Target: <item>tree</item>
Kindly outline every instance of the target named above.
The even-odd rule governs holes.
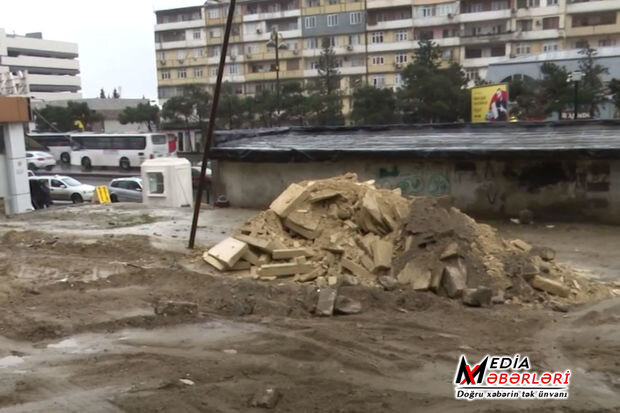
[[[277,98],[275,93],[269,89],[263,89],[255,95],[253,102],[254,106],[253,110],[262,122],[262,127],[273,127],[275,120],[275,114],[277,110]]]
[[[613,96],[614,103],[616,110],[620,110],[620,80],[615,78],[610,81],[608,85],[609,91]]]
[[[86,130],[91,130],[93,123],[103,120],[103,116],[95,111],[90,109],[87,103],[83,102],[77,102],[69,101],[66,107],[49,105],[35,112],[35,122],[37,130],[42,131],[54,131],[66,132],[78,129],[82,126]]]
[[[287,82],[282,85],[281,94],[281,98],[283,110],[281,122],[299,125],[303,125],[306,117],[307,103],[307,98],[304,94],[304,90],[300,82]]]
[[[322,50],[319,59],[317,69],[319,76],[317,80],[308,83],[308,89],[312,93],[307,102],[307,106],[312,114],[311,118],[317,125],[335,125],[343,123],[342,108],[342,102],[339,94],[340,80],[338,69],[338,61],[329,38],[322,39]]]
[[[152,106],[148,103],[140,103],[135,107],[125,107],[118,117],[119,122],[124,125],[130,123],[136,123],[141,124],[146,123],[148,130],[152,132],[152,124],[159,125],[159,115],[160,109],[156,106]]]
[[[241,107],[241,99],[235,92],[233,85],[229,82],[223,82],[221,89],[220,99],[217,112],[217,119],[216,124],[220,127],[227,125],[229,129],[235,129],[241,125],[243,116],[243,112],[240,111]]]
[[[398,91],[398,104],[403,113],[405,122],[452,122],[462,119],[467,119],[468,95],[466,88],[467,81],[459,64],[453,63],[445,68],[440,68],[440,52],[438,46],[430,40],[421,40],[413,62],[406,67],[401,74],[404,86]]]
[[[515,104],[510,111],[510,115],[515,117],[520,120],[537,120],[542,119],[546,116],[544,103],[539,92],[539,82],[529,77],[522,79],[513,79],[508,83],[509,97],[510,101]]]
[[[540,69],[543,76],[538,86],[539,90],[539,101],[543,104],[545,114],[549,115],[555,112],[558,112],[558,120],[561,120],[561,114],[568,106],[572,100],[572,94],[570,84],[567,82],[568,74],[565,68],[549,62],[544,62]]]
[[[104,99],[106,98],[105,92],[103,88],[102,89],[101,87],[100,92],[99,98]]]
[[[161,114],[163,118],[171,122],[182,123],[188,132],[192,123],[202,124],[208,118],[210,106],[211,96],[203,87],[196,85],[191,85],[184,88],[181,95],[175,96],[167,100],[163,106]]]
[[[396,119],[396,102],[393,89],[380,89],[370,86],[362,86],[353,92],[353,107],[351,117],[355,123],[365,125],[394,123]]]
[[[591,118],[594,118],[599,112],[598,106],[605,101],[605,88],[601,76],[609,73],[608,68],[599,64],[595,63],[596,50],[588,46],[578,52],[584,56],[579,60],[579,67],[583,75],[579,90],[578,101],[588,112]]]
[[[116,99],[120,98],[120,93],[116,90],[118,89],[114,88],[113,93],[113,98]]]

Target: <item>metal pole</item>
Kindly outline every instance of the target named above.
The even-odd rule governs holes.
[[[574,81],[574,120],[576,120],[578,116],[578,81]]]
[[[234,15],[236,0],[230,0],[230,4],[227,19],[225,34],[223,42],[214,94],[210,117],[208,126],[207,137],[203,154],[197,194],[197,198],[195,204],[191,229],[188,247],[190,249],[194,248],[197,227],[201,203],[209,153],[212,143],[219,100],[229,41]]]
[[[276,87],[277,109],[277,113],[278,117],[277,122],[278,126],[280,126],[280,115],[281,111],[280,92],[280,79],[279,72],[280,74],[279,57],[279,33],[276,31],[274,31],[275,35],[275,48],[276,70]]]

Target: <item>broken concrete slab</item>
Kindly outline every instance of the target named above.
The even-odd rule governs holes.
[[[307,239],[313,239],[318,236],[319,232],[321,217],[310,212],[302,213],[304,212],[294,211],[283,221],[284,226]]]
[[[452,265],[447,265],[444,269],[441,281],[441,286],[444,290],[449,298],[457,298],[462,295],[463,291],[466,287],[466,276],[461,270],[458,265],[454,265],[450,264]]]
[[[374,262],[369,256],[365,255],[363,255],[360,261],[363,266],[369,271],[372,272],[375,266]]]
[[[242,259],[236,263],[236,264],[231,267],[230,268],[231,271],[236,271],[249,270],[251,266],[251,265],[249,262]]]
[[[250,236],[241,234],[237,235],[232,236],[238,240],[244,242],[250,246],[267,253],[271,254],[274,248],[273,249],[272,241],[260,238]]]
[[[559,281],[554,280],[536,275],[530,281],[530,285],[536,289],[561,297],[568,297],[570,290],[569,288],[565,286]]]
[[[307,189],[297,184],[293,183],[272,202],[269,208],[282,218],[286,218],[299,204],[308,198],[308,193]]]
[[[248,249],[245,254],[240,258],[246,261],[247,261],[253,265],[259,265],[259,255],[254,253],[251,249]]]
[[[333,190],[327,189],[315,192],[309,194],[308,202],[313,203],[319,202],[337,197],[341,195],[340,192]]]
[[[394,277],[390,276],[379,276],[378,279],[379,284],[387,291],[391,291],[397,289],[399,284],[398,280]]]
[[[329,316],[333,315],[334,307],[337,295],[337,290],[334,288],[328,287],[324,287],[320,289],[318,295],[318,299],[315,311],[315,314],[322,316]]]
[[[299,275],[297,281],[302,282],[307,282],[312,281],[325,274],[326,270],[323,268],[318,268],[308,273]]]
[[[229,267],[234,266],[239,259],[248,251],[248,245],[244,242],[238,240],[232,237],[228,237],[210,249],[208,252],[210,256],[214,257]]]
[[[398,281],[402,284],[409,284],[415,290],[429,290],[431,279],[431,271],[427,268],[414,261],[409,261],[397,276]]]
[[[524,252],[529,252],[531,251],[533,247],[528,243],[522,240],[518,239],[515,239],[509,242],[515,247]]]
[[[271,409],[275,408],[281,397],[281,392],[277,388],[273,387],[262,387],[256,392],[250,401],[250,407],[260,408]]]
[[[277,277],[286,276],[292,276],[296,274],[302,274],[307,273],[313,270],[314,268],[311,264],[307,263],[306,264],[290,263],[282,263],[278,264],[266,264],[259,267],[257,271],[258,275],[262,277],[266,277],[273,276]]]
[[[338,295],[335,300],[334,307],[334,312],[338,314],[342,314],[346,315],[357,314],[362,311],[362,304],[358,301],[342,295]]]
[[[353,275],[349,274],[341,274],[340,276],[340,280],[343,286],[356,286],[360,284],[360,280]]]
[[[535,249],[535,253],[543,260],[549,262],[549,261],[553,261],[555,259],[556,253],[552,248],[546,247],[540,247]]]
[[[298,257],[308,257],[313,255],[309,249],[305,248],[288,248],[286,249],[278,249],[274,250],[272,254],[272,258],[277,260],[282,259],[288,259]]]
[[[374,272],[391,268],[393,251],[393,244],[389,242],[378,239],[372,244],[372,248],[374,259],[374,265],[373,272]]]
[[[373,274],[366,270],[362,265],[358,264],[347,258],[342,258],[341,261],[342,267],[346,269],[356,276],[361,278],[370,279],[374,278]]]
[[[156,315],[165,316],[196,316],[198,312],[198,307],[197,303],[184,301],[161,301],[155,306],[154,311]]]
[[[465,305],[473,307],[486,307],[490,305],[492,301],[493,295],[493,290],[487,287],[482,286],[477,288],[467,288],[463,290],[463,294],[462,298]]]
[[[451,258],[455,258],[459,256],[459,247],[457,243],[455,242],[451,242],[444,250],[440,256],[440,260],[446,260]]]
[[[204,252],[202,257],[205,262],[209,264],[213,267],[220,271],[224,271],[228,270],[229,267],[225,264],[220,261],[216,258],[210,255],[209,255],[208,251]]]

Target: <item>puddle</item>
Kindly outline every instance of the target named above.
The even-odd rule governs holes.
[[[16,356],[6,356],[8,357],[1,358],[0,361],[0,368],[6,368],[16,366],[23,363],[24,359],[20,357]]]
[[[78,347],[78,342],[74,339],[67,339],[58,343],[52,344],[50,344],[46,347],[51,348],[63,349],[66,348],[73,348]]]

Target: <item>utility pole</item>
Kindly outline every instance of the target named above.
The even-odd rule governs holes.
[[[574,108],[573,119],[577,121],[578,115],[578,83],[582,80],[583,76],[583,72],[579,71],[574,71],[569,73],[567,78],[567,82],[572,82],[574,86],[574,90],[573,103]]]
[[[286,44],[280,44],[280,39],[282,35],[277,31],[277,27],[272,29],[270,41],[267,43],[267,47],[275,47],[275,59],[276,63],[275,67],[276,71],[276,102],[277,116],[278,116],[277,123],[280,127],[281,104],[280,93],[280,69],[279,52],[280,48],[284,49],[288,48]]]

